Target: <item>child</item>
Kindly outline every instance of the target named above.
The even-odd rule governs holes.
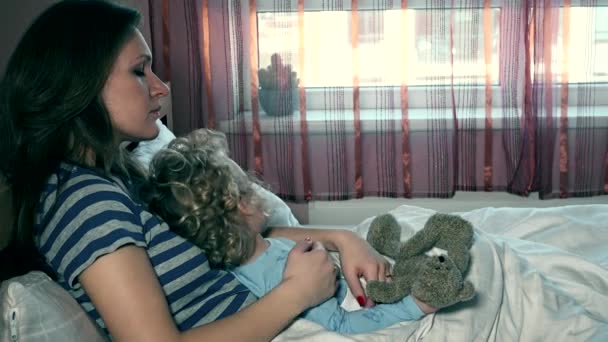
[[[159,215],[179,234],[193,242],[205,251],[212,266],[229,269],[239,281],[251,290],[257,297],[262,297],[280,283],[288,254],[295,242],[285,239],[266,239],[261,235],[264,231],[266,218],[264,205],[253,189],[254,181],[234,166],[227,157],[225,145],[217,142],[218,136],[206,130],[198,130],[183,138],[177,138],[155,156],[151,162],[149,180],[142,188],[142,198],[148,203],[151,210]],[[425,314],[419,307],[416,300],[410,296],[395,304],[381,304],[371,308],[348,312],[339,306],[346,294],[346,282],[341,278],[335,295],[323,303],[304,312],[300,317],[311,320],[330,330],[342,333],[362,333],[383,328],[401,321],[418,319]]]

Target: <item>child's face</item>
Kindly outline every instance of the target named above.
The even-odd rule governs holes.
[[[266,222],[267,218],[262,209],[250,203],[246,203],[245,201],[241,201],[239,205],[239,209],[245,220],[249,229],[256,233],[260,233],[264,231],[266,227]]]

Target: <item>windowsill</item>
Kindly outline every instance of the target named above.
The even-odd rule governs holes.
[[[361,109],[360,114],[361,132],[396,131],[401,131],[401,109]],[[307,129],[310,134],[324,134],[328,128],[327,121],[348,123],[344,128],[346,133],[354,133],[353,114],[352,109],[346,109],[342,111],[307,110]],[[573,129],[582,124],[587,125],[593,124],[593,128],[608,128],[608,106],[584,107],[578,108],[573,106],[568,108],[568,129]],[[289,116],[269,116],[260,109],[260,128],[262,134],[271,134],[279,132],[286,132],[288,122],[294,123],[288,129],[295,134],[300,134],[300,114],[298,110]],[[410,131],[426,131],[430,119],[447,120],[450,128],[452,112],[450,108],[444,109],[410,108],[408,112],[409,118]],[[475,120],[475,122],[467,122],[468,127],[474,126],[479,130],[485,130],[485,108],[478,108],[474,111],[467,111],[460,120]],[[218,129],[227,133],[234,132],[235,127],[241,127],[241,118],[220,121]],[[503,108],[492,108],[492,130],[499,130],[503,128]],[[252,114],[249,110],[244,114],[245,128],[249,133],[252,129]],[[560,120],[560,108],[555,108],[554,113],[554,124],[559,128]],[[585,119],[581,124],[578,119]],[[593,118],[588,117],[592,112]]]

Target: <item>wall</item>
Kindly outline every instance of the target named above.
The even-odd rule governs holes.
[[[0,69],[3,74],[10,55],[16,46],[20,38],[33,19],[41,13],[41,11],[58,0],[4,0],[0,2],[0,22],[2,22],[2,30],[0,30],[0,43],[2,47],[0,51]]]
[[[2,24],[2,30],[0,30],[0,45],[2,48],[0,51],[0,75],[3,75],[7,63],[13,51],[22,35],[30,24],[41,12],[52,4],[59,0],[0,0],[0,21]],[[150,29],[147,20],[149,11],[147,0],[122,0],[124,4],[138,9],[142,14],[143,21],[140,29],[148,42],[150,42]]]

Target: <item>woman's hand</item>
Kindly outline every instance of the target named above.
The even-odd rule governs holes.
[[[363,277],[366,281],[375,280],[386,281],[386,276],[390,274],[391,270],[390,263],[364,240],[354,233],[349,231],[344,231],[342,235],[333,242],[339,252],[341,261],[342,271],[350,289],[360,305],[366,307],[370,307],[374,305],[373,301],[366,298],[364,290],[359,277]]]
[[[283,275],[283,284],[292,286],[297,300],[301,302],[303,310],[322,302],[331,296],[336,292],[337,286],[336,278],[338,269],[330,259],[328,254],[325,249],[314,244],[309,240],[298,241],[290,252]]]

